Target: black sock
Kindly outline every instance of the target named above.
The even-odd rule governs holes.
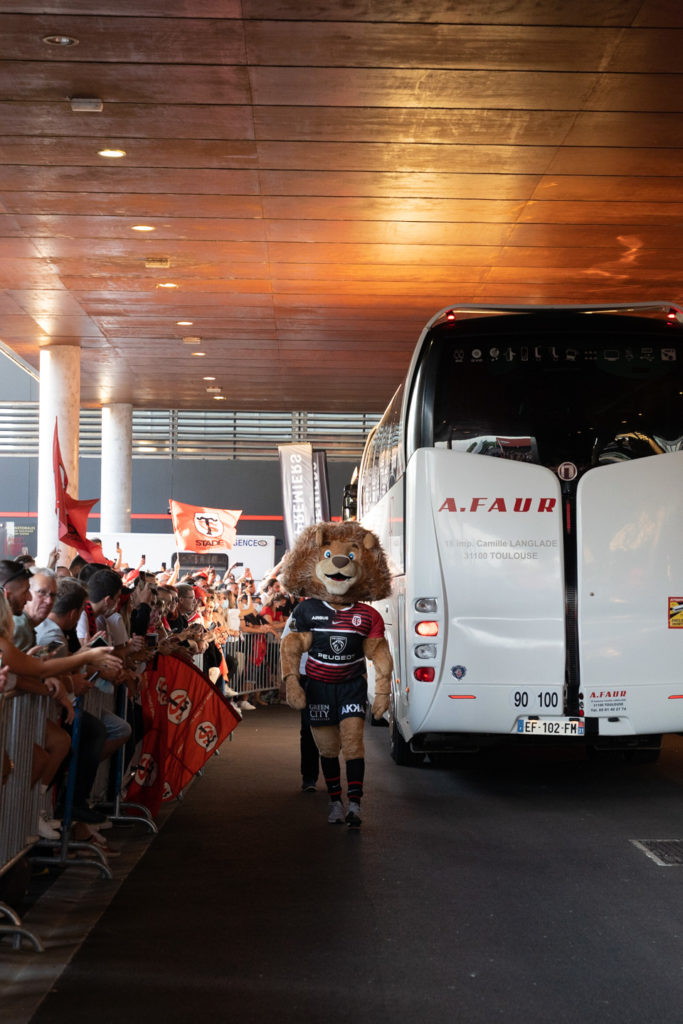
[[[340,774],[340,763],[338,757],[332,758],[321,756],[320,761],[323,774],[326,783],[329,796],[331,801],[341,801],[342,792]]]
[[[346,765],[346,769],[349,800],[360,803],[363,793],[363,785],[365,762],[364,757],[347,760]]]

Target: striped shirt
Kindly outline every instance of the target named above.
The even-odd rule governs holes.
[[[306,676],[327,683],[342,683],[365,675],[365,660],[363,652],[363,642],[366,637],[379,638],[384,636],[384,623],[380,614],[368,604],[357,603],[345,608],[336,608],[319,599],[311,598],[298,605],[291,614],[291,630],[295,632],[312,632],[313,638],[306,666]]]

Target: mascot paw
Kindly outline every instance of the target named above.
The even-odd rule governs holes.
[[[306,697],[305,692],[299,683],[292,678],[288,678],[286,684],[286,696],[287,704],[295,710],[302,711],[306,706]]]
[[[389,695],[377,695],[374,700],[372,706],[372,716],[377,720],[379,720],[389,708]]]

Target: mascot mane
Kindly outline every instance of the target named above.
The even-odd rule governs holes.
[[[300,535],[295,545],[285,559],[281,578],[286,589],[295,596],[314,597],[324,600],[337,600],[330,595],[322,582],[315,574],[315,568],[320,559],[321,548],[336,541],[343,543],[355,543],[358,547],[363,571],[358,580],[344,595],[343,604],[352,604],[358,601],[376,601],[387,597],[391,591],[391,575],[385,554],[376,536],[353,520],[339,523],[322,523],[307,527]]]

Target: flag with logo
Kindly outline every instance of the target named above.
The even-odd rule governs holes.
[[[175,657],[159,655],[147,669],[142,696],[142,709],[145,728],[141,751],[133,778],[127,792],[127,801],[143,804],[156,817],[163,803],[176,798],[242,719],[236,710],[195,666]]]
[[[53,440],[53,466],[55,485],[55,507],[59,524],[58,537],[64,544],[74,548],[86,561],[112,565],[111,561],[103,556],[101,546],[87,539],[87,521],[92,508],[100,499],[82,500],[74,499],[67,493],[68,479],[63,462],[59,443],[58,422],[56,418]]]
[[[177,548],[181,551],[198,552],[224,551],[231,549],[236,537],[236,525],[243,511],[201,507],[170,500],[170,508]]]

